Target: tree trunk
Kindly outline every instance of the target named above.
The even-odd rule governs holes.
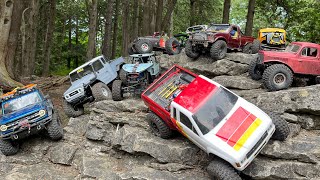
[[[245,34],[248,36],[252,36],[253,23],[254,13],[255,4],[255,0],[249,0],[248,9],[247,16],[247,20],[245,30]]]
[[[231,0],[224,0],[224,5],[223,14],[222,23],[224,24],[228,24],[229,22],[229,17],[231,2]]]
[[[111,52],[112,54],[111,48],[112,26],[113,8],[114,0],[108,0],[108,5],[107,10],[105,16],[105,28],[103,44],[102,53],[106,58],[110,59],[111,57]]]
[[[13,6],[17,5],[15,3],[19,4],[13,0],[7,0],[5,1],[1,1],[0,4],[0,35],[1,33],[0,40],[0,88],[5,90],[9,90],[13,87],[20,86],[21,84],[15,81],[10,77],[6,67],[6,58],[8,54],[8,46],[10,34],[12,18]]]
[[[92,59],[92,58],[96,56],[96,47],[95,49],[96,43],[96,35],[97,17],[97,0],[87,0],[87,4],[89,11],[89,31],[88,44],[87,55],[87,59],[88,61]]]
[[[143,24],[142,35],[145,36],[149,34],[150,23],[149,10],[150,12],[149,6],[150,0],[145,0],[144,4],[142,18],[143,16]]]
[[[149,28],[148,35],[152,35],[155,31],[155,14],[156,10],[154,1],[153,0],[149,0],[149,9],[148,7],[149,11]]]
[[[128,46],[129,42],[129,35],[128,29],[129,22],[128,24],[129,8],[129,4],[130,6],[129,0],[123,0],[122,17],[122,56],[126,56],[128,52],[127,51]]]
[[[71,67],[71,58],[72,58],[71,56],[73,51],[72,50],[72,18],[70,15],[69,20],[69,24],[68,22],[69,27],[68,36],[68,45],[69,51],[67,61],[67,66],[69,70]]]
[[[55,26],[54,27],[56,8],[56,0],[50,0],[50,8],[48,20],[47,24],[47,28],[45,37],[44,54],[45,55],[44,58],[43,68],[42,75],[44,76],[48,76],[50,72],[50,60],[52,39],[53,33]]]
[[[162,31],[161,26],[162,21],[163,9],[163,0],[158,0],[157,3],[156,19],[155,27],[155,31],[160,32]]]
[[[80,47],[79,46],[79,18],[77,15],[76,19],[76,23],[75,38],[76,44],[75,46],[77,51]],[[75,60],[75,66],[78,67],[79,65],[79,53],[76,53]]]
[[[195,24],[195,11],[196,9],[195,4],[196,0],[190,0],[190,26],[194,26]]]
[[[118,26],[118,22],[119,10],[120,0],[114,0],[116,1],[114,15],[114,21],[113,30],[112,51],[112,59],[114,59],[116,55],[117,49],[117,42]]]
[[[130,42],[134,40],[134,39],[138,37],[138,20],[139,4],[138,2],[134,2],[133,5],[132,21],[131,28]]]
[[[177,2],[177,0],[170,0],[172,1],[168,1],[167,11],[162,22],[162,25],[161,26],[164,31],[168,32],[169,30],[169,22],[172,15],[172,13],[174,9]]]

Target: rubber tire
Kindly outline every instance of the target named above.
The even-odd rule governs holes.
[[[214,42],[210,50],[210,54],[211,58],[215,59],[213,60],[218,60],[222,59],[226,56],[227,50],[227,45],[225,41],[221,40],[216,40],[218,41]],[[222,50],[222,51],[220,54],[219,51]]]
[[[115,80],[114,82],[113,80],[112,89],[112,99],[115,101],[120,101],[124,99],[123,97],[122,82],[121,80]]]
[[[128,46],[128,54],[131,55],[136,54],[136,51],[134,45],[133,47],[133,43],[130,43]]]
[[[293,76],[292,72],[286,65],[280,64],[275,64],[268,67],[268,68],[264,70],[263,77],[262,75],[264,86],[270,91],[274,91],[284,89],[286,89],[291,86],[291,85],[293,81]],[[273,80],[274,76],[279,73],[281,73],[285,75],[286,77],[286,82],[283,84],[285,85],[280,86],[274,83]]]
[[[97,83],[91,88],[93,97],[95,98],[95,101],[101,101],[111,99],[111,91],[107,85],[101,82],[100,82],[98,83]],[[102,91],[102,89],[105,89],[107,92],[108,93],[107,96],[104,95]]]
[[[181,50],[180,43],[176,38],[172,37],[173,38],[168,39],[165,44],[165,48],[166,52],[170,55],[173,55],[180,54]],[[175,52],[173,49],[173,44],[176,44],[177,46]]]
[[[218,180],[241,180],[240,176],[239,176],[235,170],[228,162],[221,159],[217,157],[215,157],[212,162],[208,165],[207,170],[208,174],[210,175],[211,179]]]
[[[152,112],[147,114],[147,120],[150,127],[152,131],[155,135],[160,137],[164,139],[167,139],[171,137],[173,133],[172,131],[166,123],[158,116],[154,113]],[[156,128],[158,129],[155,129]]]
[[[243,48],[242,52],[248,54],[253,54],[252,51],[252,47],[253,47],[252,43],[247,43],[249,44],[246,44]]]
[[[10,140],[6,140],[0,139],[0,151],[6,156],[10,156],[16,154],[19,150],[19,144],[17,142],[13,142]]]
[[[270,117],[272,120],[274,124],[276,129],[272,137],[272,139],[282,141],[286,140],[290,132],[290,129],[288,123],[279,115],[274,113],[270,113]]]
[[[254,54],[258,53],[261,48],[261,42],[259,40],[255,39],[252,44],[252,54]]]
[[[134,48],[135,46],[136,51],[140,54],[142,54],[151,53],[153,49],[153,46],[151,42],[147,39],[141,39],[136,42]],[[142,47],[143,44],[147,44],[149,48],[146,50],[145,51]]]
[[[61,120],[59,115],[57,111],[54,111],[52,115],[52,120],[50,122],[46,124],[47,133],[50,138],[50,139],[55,140],[59,140],[63,138],[63,129],[61,124]]]
[[[257,59],[252,60],[249,65],[248,70],[250,77],[254,80],[258,80],[262,79],[262,76],[263,72],[261,72],[257,69],[257,65],[259,61],[259,58],[255,58]]]
[[[119,77],[123,84],[127,84],[127,72],[123,69],[121,68],[119,72]]]
[[[200,57],[200,52],[194,51],[193,48],[192,44],[190,40],[187,40],[185,48],[185,52],[187,56],[193,59],[196,59]]]
[[[76,111],[73,106],[65,100],[63,102],[63,107],[65,114],[69,117],[75,117],[73,118],[80,116],[84,114],[84,109],[83,105],[78,106]]]

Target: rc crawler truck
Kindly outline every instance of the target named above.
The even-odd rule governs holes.
[[[65,113],[70,117],[76,117],[82,115],[84,112],[84,104],[89,102],[98,101],[109,99],[112,97],[110,89],[114,80],[118,77],[118,73],[125,60],[121,57],[117,59],[113,60],[106,60],[103,56],[99,56],[95,58],[77,68],[71,72],[70,71],[69,77],[71,82],[71,86],[64,94],[64,103],[63,105]]]
[[[129,55],[136,54],[147,54],[152,52],[153,50],[158,51],[165,51],[167,54],[172,55],[179,54],[181,51],[181,47],[180,43],[178,39],[174,37],[169,38],[166,34],[162,33],[161,35],[159,32],[155,32],[152,36],[139,37],[129,44],[128,51]]]
[[[265,113],[257,107],[243,99],[219,84],[201,75],[197,75],[189,71],[178,66],[173,66],[144,91],[142,95],[142,99],[151,112],[147,115],[148,122],[154,134],[163,138],[168,138],[172,136],[174,130],[178,131],[199,147],[210,155],[216,155],[211,163],[208,167],[209,174],[215,179],[240,179],[232,166],[237,170],[244,170],[272,137],[279,140],[285,140],[289,132],[288,123],[275,114],[272,114],[272,119]]]
[[[37,85],[31,84],[21,88],[17,88],[10,92],[1,96],[0,99],[1,106],[0,123],[0,149],[3,154],[7,156],[16,154],[19,149],[19,141],[31,135],[39,132],[44,130],[49,137],[54,140],[60,140],[63,136],[63,128],[62,128],[58,112],[54,108],[51,100],[44,96],[40,90],[35,87]]]
[[[185,51],[187,56],[194,59],[198,58],[202,53],[209,53],[213,60],[219,60],[225,57],[228,49],[241,51],[245,53],[250,54],[258,53],[260,46],[260,42],[252,37],[244,35],[241,31],[239,26],[227,24],[213,24],[204,31],[197,32],[190,35],[189,39],[186,43]]]
[[[293,42],[287,46],[284,52],[276,51],[260,51],[258,58],[252,61],[249,66],[249,73],[252,79],[257,80],[262,79],[265,86],[269,91],[274,91],[284,89],[286,89],[291,86],[293,81],[293,77],[304,79],[308,81],[312,81],[314,83],[320,83],[320,45],[318,44],[303,42]]]
[[[160,73],[160,66],[159,62],[156,57],[153,53],[149,54],[137,54],[129,56],[132,64],[124,64],[121,69],[119,74],[120,80],[115,80],[112,85],[112,94],[113,100],[118,101],[123,100],[123,93],[129,93],[133,95],[140,95],[155,79],[159,77]]]

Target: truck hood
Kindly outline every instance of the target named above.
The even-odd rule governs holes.
[[[142,72],[146,70],[152,66],[154,64],[150,63],[143,63],[139,64],[126,64],[121,67],[125,70],[124,71],[131,73],[135,72],[138,73]]]
[[[96,79],[96,75],[92,73],[80,79],[73,82],[72,83],[71,87],[67,88],[69,89],[65,91],[64,96],[70,93],[79,88],[83,88],[85,86],[90,84]]]
[[[262,54],[266,57],[269,57],[266,59],[272,59],[272,58],[276,59],[280,57],[282,58],[286,58],[295,57],[296,55],[296,54],[288,52],[274,51],[260,51],[260,54]]]
[[[216,147],[219,147],[224,152],[230,155],[234,156],[234,159],[243,159],[246,155],[257,143],[269,128],[272,127],[272,121],[270,117],[257,107],[241,98],[236,104],[230,112],[214,129],[204,136],[208,142],[214,142]]]
[[[41,102],[30,106],[28,106],[24,108],[19,110],[20,111],[12,112],[13,113],[3,115],[0,119],[0,123],[1,125],[6,124],[12,122],[14,122],[16,120],[24,117],[37,112],[41,110],[42,109],[46,109],[46,102],[44,101]]]

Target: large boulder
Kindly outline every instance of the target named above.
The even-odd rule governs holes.
[[[234,89],[248,90],[253,89],[259,89],[262,85],[260,82],[252,80],[251,78],[243,76],[217,76],[212,79],[214,81],[215,81],[224,86],[227,88]]]

